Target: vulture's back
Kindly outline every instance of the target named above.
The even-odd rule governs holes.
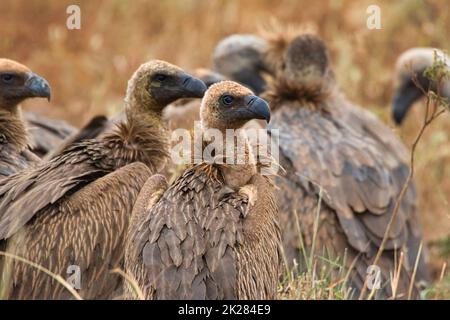
[[[126,267],[143,287],[146,298],[159,299],[256,299],[273,298],[275,293],[278,273],[277,230],[273,219],[262,232],[266,237],[254,239],[251,231],[254,206],[250,205],[247,195],[238,193],[222,194],[224,183],[217,168],[206,165],[197,165],[185,171],[163,195],[157,203],[147,211],[146,218],[141,220],[132,231],[127,250]],[[274,207],[266,206],[273,216]],[[261,195],[261,203],[265,200]]]
[[[298,231],[292,227],[296,212],[302,228],[306,245],[311,244],[314,219],[316,215],[320,189],[323,191],[323,202],[318,235],[317,249],[327,248],[343,258],[345,249],[349,249],[350,257],[346,260],[356,259],[356,275],[351,282],[358,292],[365,278],[367,268],[370,264],[380,245],[393,211],[396,200],[408,175],[409,169],[405,162],[406,150],[393,133],[373,116],[347,102],[337,95],[318,105],[316,109],[304,107],[297,101],[280,105],[273,114],[269,129],[280,129],[281,164],[287,169],[287,173],[275,181],[280,188],[276,195],[280,205],[280,216],[285,248],[289,259],[300,258],[298,244]],[[386,251],[379,264],[385,280],[389,280],[389,272],[394,270],[394,252],[401,247],[405,252],[407,269],[402,278],[405,291],[408,287],[408,278],[417,256],[421,237],[420,225],[415,210],[415,187],[411,185],[401,204],[388,237],[385,247]],[[426,280],[427,274],[423,252],[419,264],[418,279]]]

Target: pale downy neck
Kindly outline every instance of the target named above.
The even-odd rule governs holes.
[[[29,142],[27,129],[25,124],[22,119],[21,110],[20,106],[18,105],[9,110],[0,107],[0,143],[7,143],[17,152],[21,152],[27,148]]]
[[[112,132],[106,134],[104,138],[114,157],[115,166],[120,167],[129,163],[138,161],[147,165],[154,174],[162,170],[169,156],[169,147],[167,139],[167,132],[160,113],[149,111],[144,111],[144,108],[134,100],[125,100],[125,108],[126,118],[118,124]]]
[[[232,150],[234,151],[232,156],[225,159],[227,156],[226,149],[226,145],[223,146],[223,153],[224,157],[223,164],[218,164],[226,185],[236,190],[249,183],[250,179],[257,173],[257,167],[254,155],[246,133],[244,129],[234,130],[234,138]],[[226,135],[226,129],[221,129],[220,131],[224,139],[224,144],[227,142]],[[203,124],[202,128],[204,133],[207,131],[208,126]]]

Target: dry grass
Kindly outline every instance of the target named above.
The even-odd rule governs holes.
[[[26,108],[35,108],[40,112],[80,125],[94,115],[100,113],[113,114],[120,106],[128,78],[140,63],[151,58],[165,59],[188,69],[209,66],[211,52],[218,40],[231,33],[254,33],[274,17],[284,22],[304,25],[320,34],[328,43],[338,79],[344,92],[354,101],[371,110],[392,126],[389,107],[392,94],[392,76],[395,59],[405,49],[416,46],[434,46],[449,50],[449,29],[450,13],[446,1],[436,0],[375,1],[371,0],[353,1],[348,0],[324,1],[311,5],[310,1],[290,0],[275,1],[265,0],[218,0],[214,1],[198,0],[133,1],[111,0],[88,1],[84,0],[1,0],[0,5],[1,34],[0,41],[0,57],[7,57],[23,62],[48,79],[53,86],[54,98],[51,104],[41,101],[26,104]],[[418,186],[419,204],[426,244],[431,245],[432,261],[436,278],[440,277],[443,262],[450,261],[450,118],[446,115],[437,120],[425,134],[417,149],[415,178]],[[421,126],[425,107],[423,102],[413,109],[404,127],[395,130],[409,147]],[[82,11],[82,30],[69,31],[65,28],[66,6],[79,3]],[[376,2],[382,9],[382,30],[367,30],[366,25],[366,7]],[[443,281],[429,292],[446,292],[449,298],[449,281]]]

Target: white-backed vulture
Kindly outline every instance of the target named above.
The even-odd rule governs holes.
[[[27,67],[14,61],[7,59],[0,59],[0,179],[28,167],[30,163],[36,163],[40,159],[29,150],[30,141],[25,122],[22,120],[20,103],[28,98],[41,97],[50,99],[51,90],[47,81],[34,73]]]
[[[153,176],[142,190],[134,209],[130,233],[126,243],[125,271],[136,280],[146,299],[271,299],[275,297],[278,280],[279,264],[278,248],[280,235],[276,219],[277,211],[273,193],[273,186],[268,177],[259,173],[256,163],[249,160],[253,157],[247,141],[241,149],[235,143],[234,150],[245,151],[245,161],[241,164],[221,164],[216,161],[207,163],[205,159],[185,170],[179,178],[169,187],[162,176]],[[227,129],[239,129],[250,119],[270,119],[270,111],[266,102],[256,96],[248,89],[234,82],[224,81],[210,86],[203,99],[200,114],[203,130],[215,129],[224,134]],[[216,149],[216,159],[222,158]],[[133,291],[128,287],[128,292],[132,295]],[[242,129],[238,134],[245,134]]]
[[[148,177],[162,168],[168,156],[165,127],[161,118],[162,108],[179,98],[202,97],[206,89],[203,82],[189,75],[179,68],[164,61],[154,60],[140,66],[129,82],[125,100],[126,119],[118,124],[112,131],[107,132],[96,140],[86,140],[72,145],[54,158],[31,169],[22,171],[3,180],[0,184],[0,239],[8,241],[8,251],[42,266],[59,275],[67,275],[68,267],[80,271],[81,280],[79,294],[86,299],[101,299],[115,297],[115,290],[122,287],[120,275],[109,272],[116,267],[121,267],[124,251],[125,234],[135,199]],[[5,290],[4,296],[14,299],[63,299],[71,297],[70,293],[54,279],[34,268],[16,260],[4,260],[3,273],[0,286]]]
[[[269,130],[280,129],[280,162],[287,172],[275,180],[278,189],[277,198],[280,209],[280,222],[285,252],[289,262],[295,258],[302,265],[303,256],[300,249],[301,242],[295,221],[299,222],[306,248],[310,248],[313,242],[314,226],[321,187],[323,194],[315,251],[317,255],[323,255],[325,249],[326,258],[346,257],[346,268],[352,268],[350,286],[356,291],[354,297],[358,297],[368,271],[383,238],[395,204],[409,171],[407,150],[391,130],[373,115],[348,101],[336,84],[325,44],[317,37],[310,35],[301,35],[291,39],[281,36],[270,38],[267,60],[276,77],[265,96],[271,104],[273,121],[269,124]],[[420,223],[417,216],[414,186],[412,184],[402,202],[387,239],[386,246],[378,265],[382,276],[382,288],[375,293],[378,298],[388,298],[392,294],[390,277],[400,256],[400,251],[404,251],[405,256],[396,297],[406,298],[411,275],[422,239]],[[428,280],[428,273],[425,261],[425,246],[420,257],[415,281]],[[414,297],[418,296],[414,290]]]
[[[416,77],[418,83],[426,92],[429,88],[437,93],[437,83],[432,83],[424,76],[424,72],[427,68],[432,66],[435,60],[435,54],[437,59],[443,62],[447,65],[450,73],[450,61],[448,56],[440,50],[431,48],[412,48],[401,54],[397,60],[395,70],[395,87],[392,105],[392,117],[397,124],[401,124],[408,112],[411,106],[423,96],[423,93],[412,80]],[[447,98],[450,102],[450,79],[443,79],[440,90],[441,96]]]

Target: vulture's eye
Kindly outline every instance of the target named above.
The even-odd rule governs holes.
[[[14,74],[9,73],[5,73],[1,75],[1,80],[6,83],[8,83],[12,81],[14,76],[12,75]]]
[[[223,104],[228,106],[232,104],[234,101],[234,97],[230,95],[225,95],[223,96],[222,96],[221,100]]]
[[[162,82],[166,80],[167,78],[167,76],[163,74],[158,74],[155,76],[155,80],[160,81],[158,82]]]

